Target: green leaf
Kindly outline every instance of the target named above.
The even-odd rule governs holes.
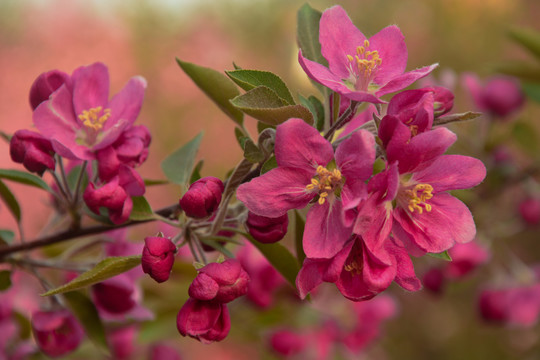
[[[265,157],[264,155],[258,147],[254,143],[251,139],[247,139],[244,144],[244,157],[249,161],[252,163],[257,163],[263,161]]]
[[[67,175],[67,179],[68,185],[70,189],[75,189],[81,170],[82,165],[77,165],[71,169]],[[86,170],[82,175],[81,183],[80,188],[84,190],[87,186],[89,181],[88,177],[88,173]]]
[[[268,71],[250,70],[236,70],[232,71],[224,71],[238,86],[247,91],[259,86],[265,86],[273,90],[280,98],[284,100],[290,105],[294,105],[295,102],[287,86],[279,76]]]
[[[10,245],[13,241],[14,236],[15,238],[15,233],[12,231],[4,229],[0,229],[0,244],[1,246],[3,242],[4,245]]]
[[[207,238],[203,238],[205,239],[200,239],[201,242],[206,245],[211,247],[217,251],[225,255],[230,258],[234,258],[234,254],[217,241]]]
[[[131,213],[129,217],[130,220],[138,221],[154,219],[154,214],[147,200],[142,196],[132,197],[133,204],[133,208]]]
[[[20,207],[14,195],[13,194],[5,184],[1,181],[0,182],[0,196],[5,203],[8,207],[10,211],[18,222],[20,222],[21,218],[21,212]]]
[[[442,125],[455,122],[467,121],[475,119],[481,116],[482,114],[483,113],[470,111],[469,112],[454,114],[449,115],[440,117],[434,119],[433,125]]]
[[[9,180],[39,188],[50,192],[52,191],[48,184],[44,182],[41,178],[35,175],[22,171],[16,170],[0,169],[0,178]]]
[[[277,167],[278,166],[277,163],[275,156],[272,156],[264,163],[261,169],[261,175]]]
[[[452,259],[448,253],[448,251],[443,251],[445,252],[437,253],[427,253],[427,255],[428,255],[435,258],[442,259],[448,261],[452,261]]]
[[[512,38],[523,46],[528,50],[535,56],[540,60],[540,32],[531,29],[519,28],[515,28],[510,30],[509,34],[511,38]]]
[[[314,119],[315,125],[318,131],[322,131],[324,127],[324,123],[325,113],[324,107],[320,100],[314,96],[309,96],[309,98],[306,98],[300,95],[300,103],[308,108],[312,114]]]
[[[523,90],[528,97],[534,101],[538,103],[540,103],[540,83],[524,82],[522,85]]]
[[[177,62],[184,71],[207,96],[226,114],[235,122],[241,126],[243,122],[243,114],[233,106],[230,104],[229,100],[239,95],[240,91],[228,77],[221,73],[215,70],[190,63],[184,62],[177,58]]]
[[[168,180],[150,179],[144,179],[144,182],[145,186],[165,185],[167,184],[169,184],[169,182]]]
[[[200,179],[201,177],[201,176],[200,172],[204,164],[204,160],[200,160],[194,168],[191,175],[190,180],[190,184]]]
[[[246,238],[259,249],[259,250],[276,270],[281,273],[286,280],[296,289],[295,280],[299,270],[300,269],[298,261],[287,248],[279,243],[265,244],[256,241],[251,235],[247,234]]]
[[[0,137],[6,141],[8,143],[10,143],[12,137],[13,136],[2,131],[0,131]]]
[[[538,139],[536,135],[536,129],[530,124],[522,121],[515,123],[512,129],[512,136],[519,146],[525,151],[532,155],[536,154],[538,147]]]
[[[83,273],[68,283],[54,289],[50,290],[40,296],[49,296],[81,289],[100,282],[130,270],[140,264],[141,260],[141,255],[135,255],[137,256],[111,257],[107,258],[101,261],[93,268]]]
[[[270,128],[275,129],[275,126],[263,123],[264,122],[257,122],[257,130],[259,134],[261,133],[266,129]]]
[[[96,347],[107,354],[109,354],[109,350],[104,327],[97,310],[92,301],[85,295],[83,293],[74,291],[63,294],[67,304],[84,329],[86,334]]]
[[[294,210],[295,218],[295,242],[297,257],[300,264],[303,263],[306,256],[303,249],[303,236],[305,225],[305,220],[297,210]]]
[[[12,283],[11,282],[11,272],[7,270],[4,270],[0,271],[0,292],[3,291],[4,291],[10,288]]]
[[[185,186],[191,175],[196,155],[202,138],[202,131],[195,138],[174,152],[162,161],[161,167],[165,175],[170,182]]]
[[[525,81],[529,81],[540,82],[540,67],[539,65],[521,61],[510,61],[503,64],[499,64],[493,68],[493,72],[497,72],[513,76],[518,77]]]
[[[290,118],[299,118],[303,119],[309,124],[313,124],[313,117],[308,109],[301,105],[289,105],[282,99],[271,89],[265,86],[259,86],[231,100],[231,103],[240,110],[262,122],[271,125],[278,125],[284,122]]]

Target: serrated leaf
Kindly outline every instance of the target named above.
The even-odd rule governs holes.
[[[196,155],[202,138],[202,131],[196,137],[174,152],[162,161],[161,167],[165,175],[170,182],[185,186],[191,175]]]
[[[81,289],[100,282],[130,270],[136,266],[140,265],[141,259],[141,255],[135,255],[137,256],[111,257],[107,258],[101,261],[93,268],[83,273],[68,283],[54,289],[50,290],[40,296],[49,296],[68,292]]]
[[[20,222],[21,218],[21,212],[20,207],[14,195],[13,194],[5,184],[0,180],[0,196],[8,208],[15,218],[17,222]]]
[[[451,123],[456,122],[467,121],[475,119],[481,116],[482,114],[483,113],[470,111],[469,112],[454,114],[444,116],[440,117],[434,119],[433,124],[433,126],[442,125]]]
[[[295,280],[299,270],[300,269],[298,261],[287,248],[279,243],[265,244],[256,241],[251,235],[247,234],[246,238],[259,249],[259,250],[276,270],[296,289]]]
[[[538,103],[540,103],[540,83],[536,83],[524,82],[522,85],[523,90],[527,96],[528,97],[532,100]]]
[[[324,127],[324,122],[325,114],[324,107],[320,100],[314,96],[309,96],[309,98],[306,98],[300,95],[300,103],[308,108],[312,114],[314,120],[315,126],[318,131],[322,131]]]
[[[528,50],[535,56],[540,60],[540,32],[531,29],[519,28],[511,29],[509,33],[512,38],[519,43]]]
[[[4,229],[1,229],[0,232],[0,245],[2,245],[2,243],[6,245],[10,245],[13,241],[14,236],[15,238],[15,233],[12,231]]]
[[[132,197],[133,207],[131,213],[129,217],[130,220],[138,221],[154,219],[155,217],[150,205],[146,199],[142,195],[137,197]]]
[[[264,160],[264,155],[258,147],[254,143],[251,139],[247,139],[244,144],[244,157],[249,161],[252,163],[256,163],[260,162]]]
[[[99,349],[107,354],[110,354],[104,327],[97,310],[95,306],[91,300],[81,292],[68,292],[63,294],[68,306],[83,327],[87,336]]]
[[[41,178],[37,176],[23,171],[6,169],[0,169],[0,179],[4,179],[14,181],[23,184],[28,185],[45,190],[51,192],[51,189],[48,184],[44,182]]]
[[[192,172],[190,179],[190,184],[200,179],[201,177],[200,171],[201,171],[204,164],[204,160],[200,160],[195,166]]]
[[[261,175],[277,167],[278,166],[277,163],[275,156],[272,156],[264,163],[261,169]]]
[[[4,270],[0,271],[0,292],[3,291],[4,291],[10,288],[12,283],[11,282],[11,272],[7,270]]]
[[[215,70],[187,62],[182,61],[177,58],[177,62],[184,71],[195,83],[213,102],[217,104],[220,109],[239,125],[242,125],[243,121],[243,114],[233,106],[230,104],[229,100],[232,99],[241,93],[231,80],[225,75]]]
[[[297,210],[294,210],[295,218],[295,245],[298,261],[301,265],[306,257],[305,253],[303,249],[303,237],[305,225],[305,220]]]
[[[428,255],[435,258],[442,259],[446,261],[452,261],[452,259],[449,254],[448,251],[443,251],[445,252],[437,253],[427,253],[427,255]]]
[[[265,86],[273,90],[280,98],[284,100],[290,105],[294,105],[295,102],[287,86],[279,76],[268,71],[250,70],[236,70],[232,71],[224,71],[238,86],[247,91],[259,86]]]
[[[536,154],[538,147],[538,139],[535,128],[531,124],[524,122],[516,122],[512,130],[512,136],[519,146],[525,151],[532,155]]]
[[[301,105],[289,105],[282,99],[271,89],[265,86],[259,86],[231,100],[231,103],[238,109],[260,121],[270,125],[278,125],[284,122],[290,118],[300,118],[304,120],[309,124],[313,124],[313,118],[310,111],[305,107]]]

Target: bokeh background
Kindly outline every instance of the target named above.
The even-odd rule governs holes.
[[[42,72],[57,68],[69,73],[79,66],[101,61],[109,66],[113,94],[133,75],[141,75],[149,81],[145,101],[138,123],[146,125],[153,135],[149,160],[139,169],[144,178],[163,179],[159,164],[164,157],[203,130],[205,135],[199,152],[205,163],[202,174],[223,177],[242,157],[234,136],[234,125],[192,82],[177,66],[175,57],[219,70],[233,69],[233,61],[243,68],[267,70],[280,75],[291,88],[304,95],[318,94],[297,63],[296,12],[305,1],[287,0],[176,0],[0,0],[0,129],[7,133],[32,126],[31,109],[28,102],[28,91],[34,79]],[[359,28],[368,36],[391,24],[397,24],[405,35],[409,53],[408,70],[436,62],[441,66],[433,73],[437,81],[452,87],[456,95],[455,113],[474,109],[474,104],[460,85],[459,75],[467,71],[477,72],[482,78],[491,74],[504,61],[528,59],[530,55],[507,37],[508,29],[515,26],[539,29],[540,2],[533,0],[359,0],[339,1],[313,0],[309,5],[321,11],[335,4],[342,5]],[[540,357],[539,328],[518,329],[485,325],[476,313],[477,289],[490,280],[496,267],[479,271],[473,278],[450,286],[445,296],[436,297],[426,291],[408,295],[398,289],[391,289],[400,304],[400,314],[387,324],[379,341],[368,348],[362,359],[535,359]],[[179,279],[179,285],[160,290],[150,285],[149,307],[157,306],[163,320],[170,316],[169,324],[146,327],[141,333],[141,343],[162,339],[179,350],[186,360],[211,356],[215,359],[272,359],[274,355],[266,350],[265,331],[286,317],[287,309],[261,315],[249,309],[233,319],[233,332],[224,343],[206,346],[179,336],[174,326],[174,315],[185,299],[185,285],[191,279]],[[472,203],[479,229],[491,227],[493,221],[509,221],[512,227],[519,221],[516,210],[519,199],[525,195],[518,184],[506,189],[504,196],[485,205],[474,195],[462,195]],[[39,191],[12,185],[23,209],[23,224],[29,238],[38,235],[47,220],[48,200]],[[484,243],[501,253],[497,240],[512,248],[528,265],[540,262],[538,227],[495,239],[483,239]],[[175,203],[182,193],[175,186],[157,186],[148,189],[148,198],[155,209]],[[451,127],[463,137],[456,151],[485,158],[474,144],[476,127],[473,123]],[[509,144],[515,160],[525,166],[538,161],[538,155],[524,150],[517,144]],[[517,117],[538,131],[538,107],[529,102]],[[8,143],[0,142],[0,168],[21,168],[10,161]],[[0,205],[1,228],[14,228],[15,224],[6,209]],[[420,259],[416,263],[419,275],[438,259]],[[508,266],[503,253],[497,256],[498,267]],[[84,358],[91,345],[72,358]],[[512,130],[509,125],[498,130],[503,134]],[[255,121],[247,118],[248,127],[254,129]],[[142,239],[146,234],[136,233],[130,237]],[[167,305],[157,301],[159,297],[168,298]],[[261,326],[249,325],[252,320]]]

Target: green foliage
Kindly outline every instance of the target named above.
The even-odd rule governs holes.
[[[528,153],[532,155],[536,154],[538,147],[538,139],[536,135],[536,131],[534,127],[529,123],[520,121],[515,123],[512,129],[512,137],[521,148]]]
[[[223,74],[215,70],[190,63],[184,62],[177,58],[177,62],[184,71],[207,96],[226,114],[235,122],[241,126],[243,123],[243,114],[234,107],[229,101],[231,99],[239,95],[240,92],[233,82]]]
[[[310,96],[307,98],[300,96],[300,103],[308,108],[312,114],[314,120],[315,126],[318,131],[322,131],[324,127],[325,113],[324,107],[320,100],[314,96]]]
[[[455,122],[467,121],[475,119],[481,116],[483,114],[479,112],[468,111],[468,112],[463,113],[453,114],[436,118],[434,120],[433,124],[434,126],[447,124]]]
[[[448,253],[448,251],[443,251],[445,252],[437,253],[428,253],[426,254],[432,257],[448,261],[452,261],[452,259]]]
[[[255,144],[251,139],[247,139],[244,143],[244,157],[249,161],[252,163],[258,163],[264,160],[265,157],[261,150]]]
[[[184,186],[190,178],[192,172],[196,156],[202,137],[202,131],[192,140],[171,154],[161,162],[161,167],[165,175],[170,182]]]
[[[10,245],[13,241],[13,239],[15,235],[13,231],[8,230],[4,229],[0,229],[0,245]]]
[[[271,89],[283,100],[290,105],[294,105],[295,102],[287,86],[279,76],[268,71],[250,70],[236,70],[232,71],[226,71],[226,73],[238,86],[247,91],[259,86],[265,86]]]
[[[11,272],[7,270],[3,270],[1,271],[0,272],[0,292],[4,291],[10,288],[12,284],[11,279]]]
[[[95,345],[99,349],[109,355],[109,350],[104,327],[97,310],[92,301],[85,295],[81,292],[72,291],[74,292],[68,292],[63,295],[70,309],[84,329],[87,336]]]
[[[132,211],[129,217],[130,220],[140,221],[154,219],[155,217],[150,205],[146,199],[142,195],[137,197],[132,197],[133,205]]]
[[[107,258],[101,261],[93,268],[83,273],[68,283],[54,289],[50,290],[40,296],[49,296],[68,292],[81,289],[100,282],[130,270],[136,266],[140,265],[141,259],[141,255],[135,255],[137,256],[111,257]]]
[[[201,177],[200,171],[201,171],[204,164],[204,160],[200,160],[195,166],[192,172],[190,179],[190,184],[200,179]]]
[[[277,163],[275,156],[271,156],[263,165],[261,169],[261,175],[277,167],[278,166]]]
[[[1,181],[0,182],[0,196],[4,202],[8,207],[8,208],[15,218],[17,222],[20,222],[21,218],[21,210],[19,205],[18,202],[13,194],[7,186]]]
[[[539,83],[526,82],[522,83],[522,88],[526,95],[532,100],[538,103],[540,103],[540,83]]]
[[[50,192],[52,191],[48,184],[44,182],[41,178],[35,175],[25,172],[16,170],[0,169],[0,179],[5,179],[17,182],[23,184],[28,185],[45,190]]]
[[[270,125],[278,125],[284,122],[290,118],[299,118],[304,119],[308,124],[313,124],[313,117],[308,109],[301,105],[289,105],[286,101],[279,97],[275,91],[265,86],[259,86],[231,100],[231,103],[237,108],[246,114],[260,121]]]
[[[540,32],[530,29],[520,28],[516,28],[509,31],[509,36],[528,50],[540,61]]]

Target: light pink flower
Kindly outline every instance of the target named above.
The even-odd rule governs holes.
[[[345,212],[356,207],[367,194],[365,181],[371,176],[375,152],[373,136],[366,131],[357,131],[337,147],[335,154],[331,144],[320,135],[318,131],[300,119],[290,119],[276,128],[275,153],[278,167],[240,186],[237,191],[237,198],[244,203],[250,211],[258,215],[269,217],[281,216],[291,209],[300,209],[306,207],[313,199],[317,200],[308,212],[303,239],[304,251],[309,258],[332,258],[341,250],[351,234],[351,227],[346,225],[344,221]]]
[[[105,148],[115,142],[126,128],[132,125],[139,113],[141,107],[146,86],[146,81],[141,77],[133,77],[119,93],[109,100],[109,75],[107,67],[101,63],[95,63],[91,65],[80,67],[74,71],[71,77],[72,85],[64,84],[54,91],[48,100],[41,103],[35,110],[33,114],[34,124],[43,135],[50,139],[56,152],[61,156],[71,159],[91,160],[95,159],[95,152]]]
[[[381,96],[404,89],[415,81],[429,74],[438,65],[436,64],[404,73],[406,67],[408,55],[403,35],[397,26],[391,26],[387,27],[368,39],[364,35],[352,22],[342,7],[335,6],[323,12],[320,22],[320,31],[319,38],[322,54],[328,62],[329,68],[304,58],[300,51],[298,58],[301,66],[310,78],[351,100],[362,102],[383,103]]]

